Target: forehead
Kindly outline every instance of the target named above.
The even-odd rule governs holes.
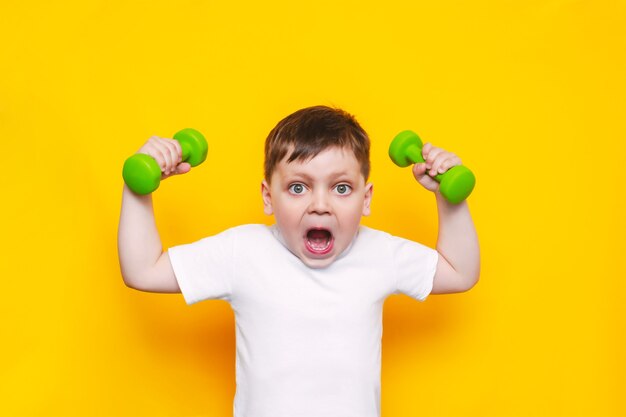
[[[291,151],[277,164],[273,175],[288,176],[301,174],[309,177],[322,178],[332,176],[338,176],[342,175],[350,177],[354,177],[361,176],[361,167],[353,151],[349,148],[331,147],[322,151],[313,157],[305,160],[296,160],[288,162]]]

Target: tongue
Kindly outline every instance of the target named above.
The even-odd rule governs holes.
[[[330,239],[330,232],[323,230],[310,230],[307,236],[311,246],[315,249],[322,249],[326,248]]]

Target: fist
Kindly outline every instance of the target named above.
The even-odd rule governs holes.
[[[413,166],[413,174],[416,180],[429,191],[437,192],[439,188],[439,183],[432,178],[439,174],[443,174],[452,167],[462,164],[460,158],[454,154],[433,146],[429,143],[425,143],[422,149],[422,153],[425,163],[418,163]]]
[[[190,164],[186,162],[182,162],[182,150],[179,142],[173,139],[163,138],[153,136],[136,152],[146,154],[154,158],[160,167],[162,173],[161,180],[165,179],[173,175],[182,174],[189,172],[191,168]]]

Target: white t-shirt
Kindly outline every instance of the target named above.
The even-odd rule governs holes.
[[[182,293],[188,305],[207,299],[227,299],[235,313],[236,335],[236,392],[234,402],[234,417],[378,417],[380,413],[380,378],[382,323],[382,308],[387,295],[403,293],[423,302],[431,291],[438,258],[437,251],[415,242],[362,226],[350,246],[327,268],[311,269],[287,249],[276,227],[252,224],[236,227],[190,244],[169,248],[169,256]]]

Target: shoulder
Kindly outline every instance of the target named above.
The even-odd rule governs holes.
[[[358,232],[356,240],[360,245],[381,247],[381,245],[388,246],[396,239],[402,239],[395,236],[387,232],[369,227],[365,226],[360,226]]]
[[[373,257],[378,259],[382,256],[389,256],[391,253],[390,249],[391,249],[390,241],[393,237],[392,235],[386,232],[361,225],[354,240],[350,249],[350,252],[356,252],[361,255],[366,254],[367,257]]]
[[[260,224],[245,224],[228,228],[214,234],[208,235],[196,241],[182,246],[202,246],[220,244],[234,244],[239,241],[245,241],[257,238],[272,236],[268,226]]]
[[[275,233],[275,227],[262,224],[245,224],[232,227],[221,233],[229,238],[234,243],[239,246],[244,245],[258,245],[267,244],[268,242],[276,240]]]
[[[225,230],[225,232],[228,232],[232,234],[241,235],[261,235],[271,233],[271,227],[263,224],[244,224],[242,225],[235,226]]]
[[[414,240],[396,235],[383,231],[364,226],[360,226],[359,231],[359,239],[386,242],[390,244],[415,244],[420,246],[424,246],[423,244]]]
[[[357,239],[370,240],[374,239],[377,240],[385,240],[393,236],[387,232],[361,225],[358,230],[358,235]]]
[[[360,242],[359,245],[367,247],[376,248],[395,258],[406,255],[413,256],[417,253],[422,255],[431,256],[437,251],[419,242],[403,237],[397,236],[387,232],[363,226],[360,226],[359,233],[357,240]]]
[[[247,236],[264,235],[271,234],[271,227],[263,224],[242,224],[244,225],[239,225],[228,228],[214,235],[214,236],[218,236],[222,235],[227,236]],[[207,236],[208,239],[213,236]]]

